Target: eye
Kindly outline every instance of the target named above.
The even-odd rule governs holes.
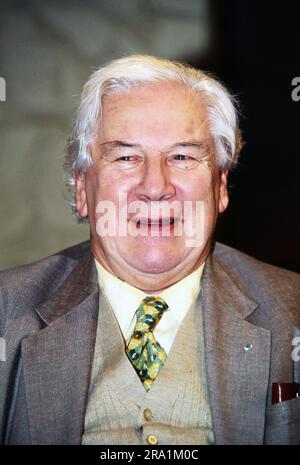
[[[197,166],[199,161],[195,158],[189,155],[181,154],[176,154],[169,157],[168,157],[167,161],[169,165],[179,169],[183,169],[186,170],[191,169]]]
[[[143,157],[142,157],[138,155],[124,155],[120,156],[116,156],[114,160],[113,159],[114,166],[118,169],[133,169],[138,167],[143,164]]]
[[[136,158],[132,156],[121,156],[123,157],[119,157],[116,161],[125,161],[127,162],[132,161]]]
[[[192,159],[193,158],[187,155],[177,154],[179,155],[175,155],[173,156],[175,160],[183,161],[184,160]]]

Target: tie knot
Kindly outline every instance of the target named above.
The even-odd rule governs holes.
[[[164,311],[168,309],[168,305],[166,303],[161,297],[157,296],[151,296],[144,298],[136,312],[137,320],[135,331],[140,332],[144,332],[153,331],[155,327],[159,321]]]

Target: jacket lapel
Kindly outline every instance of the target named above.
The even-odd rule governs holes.
[[[45,324],[45,328],[38,333],[23,340],[22,347],[22,357],[28,418],[32,444],[80,444],[84,426],[84,419],[95,340],[98,314],[99,296],[95,266],[90,251],[75,267],[56,294],[51,300],[36,307],[36,311]]]
[[[218,261],[210,256],[207,261],[203,276],[201,297],[201,302],[203,313],[207,377],[208,383],[208,390],[214,430],[217,444],[262,444],[264,436],[265,411],[270,365],[270,331],[249,323],[246,319],[257,307],[256,303],[251,300],[243,293]]]

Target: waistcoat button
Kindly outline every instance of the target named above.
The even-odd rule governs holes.
[[[143,413],[144,417],[146,421],[151,421],[153,418],[152,413],[150,409],[145,409]]]
[[[156,445],[158,442],[158,441],[157,437],[153,435],[149,435],[148,437],[147,435],[147,440],[148,444],[152,445]]]

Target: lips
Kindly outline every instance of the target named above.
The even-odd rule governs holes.
[[[160,218],[156,219],[146,218],[143,218],[135,220],[137,225],[138,226],[144,225],[149,226],[157,226],[170,225],[174,224],[176,220],[173,218]]]

